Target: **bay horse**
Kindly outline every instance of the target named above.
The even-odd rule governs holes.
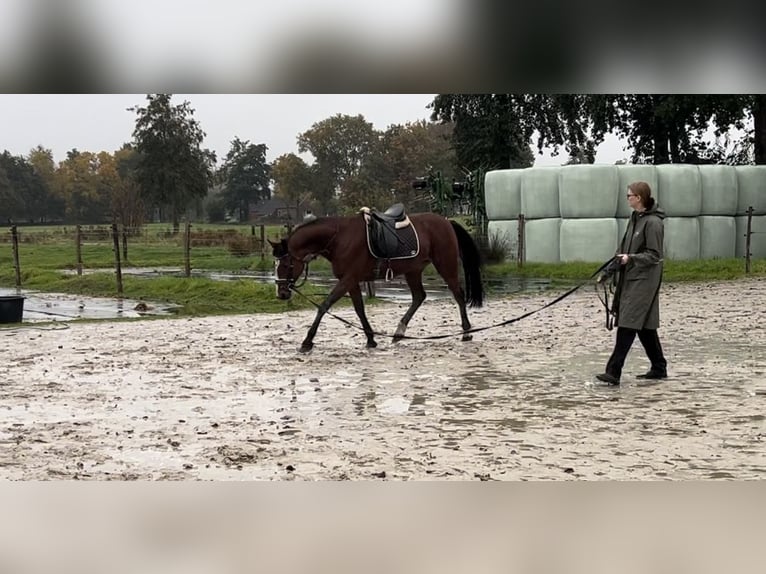
[[[403,275],[412,294],[412,301],[398,325],[392,340],[397,341],[403,338],[409,322],[426,297],[421,277],[424,269],[430,262],[448,286],[459,308],[464,341],[471,339],[471,327],[465,306],[481,307],[484,299],[484,290],[479,249],[468,231],[457,223],[435,213],[404,214],[402,205],[398,204],[382,214],[373,213],[380,220],[385,217],[393,230],[394,217],[398,218],[397,228],[411,225],[416,239],[417,247],[409,251],[405,257],[383,259],[372,254],[372,244],[367,232],[372,225],[369,210],[352,216],[320,217],[296,226],[287,238],[277,242],[270,241],[276,261],[277,298],[284,300],[290,299],[296,283],[308,262],[321,255],[331,263],[333,274],[338,281],[318,308],[317,314],[300,348],[301,353],[313,349],[313,341],[322,317],[345,293],[349,294],[366,336],[368,349],[376,347],[373,330],[366,316],[360,283],[377,279]],[[459,272],[461,259],[465,280],[465,288],[461,287]],[[399,213],[392,212],[398,206]]]

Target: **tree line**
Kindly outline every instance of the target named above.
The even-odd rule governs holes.
[[[412,185],[414,178],[437,174],[440,182],[460,181],[487,170],[531,166],[544,148],[567,152],[566,163],[594,163],[597,147],[610,132],[625,140],[632,163],[673,163],[766,164],[766,95],[538,94],[438,94],[429,105],[430,120],[394,125],[379,131],[361,115],[338,114],[317,123],[296,137],[297,153],[285,154],[267,163],[268,146],[235,137],[220,165],[215,153],[203,147],[205,134],[189,102],[173,103],[171,94],[148,94],[145,105],[128,108],[137,115],[132,138],[114,153],[71,150],[62,162],[54,162],[51,151],[39,145],[26,156],[15,156],[6,151],[0,155],[0,221],[16,222],[119,223],[134,228],[153,218],[177,226],[183,218],[222,220],[226,213],[246,221],[252,204],[277,196],[289,205],[308,204],[321,213],[351,213],[366,205],[382,209],[400,200],[412,211],[434,209],[432,188]],[[482,194],[481,185],[469,186],[467,193]],[[314,159],[307,163],[299,154],[308,154]]]

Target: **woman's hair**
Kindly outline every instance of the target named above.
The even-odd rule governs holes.
[[[654,199],[651,195],[651,189],[648,183],[641,181],[637,181],[628,185],[628,189],[635,195],[639,197],[643,206],[648,209],[654,205]]]

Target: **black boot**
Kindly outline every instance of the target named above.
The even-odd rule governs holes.
[[[662,379],[667,378],[667,362],[664,356],[657,332],[657,330],[643,329],[638,332],[639,339],[651,363],[651,367],[649,371],[642,375],[638,375],[638,378],[647,379]]]
[[[619,385],[620,381],[619,377],[614,377],[616,376],[607,373],[596,374],[596,378],[601,381],[607,383],[611,385]]]
[[[605,372],[595,376],[598,380],[614,385],[620,384],[620,378],[623,366],[628,353],[635,338],[636,334],[636,330],[618,327],[616,337],[614,350],[607,363]]]
[[[664,379],[668,377],[666,372],[657,371],[651,368],[649,371],[641,375],[637,375],[637,378],[644,379]]]

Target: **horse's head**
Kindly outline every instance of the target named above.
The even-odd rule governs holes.
[[[289,300],[292,294],[292,290],[297,280],[303,272],[305,264],[302,260],[293,258],[289,252],[286,239],[283,239],[279,242],[273,242],[269,240],[275,260],[276,288],[276,295],[278,299],[285,300]]]

